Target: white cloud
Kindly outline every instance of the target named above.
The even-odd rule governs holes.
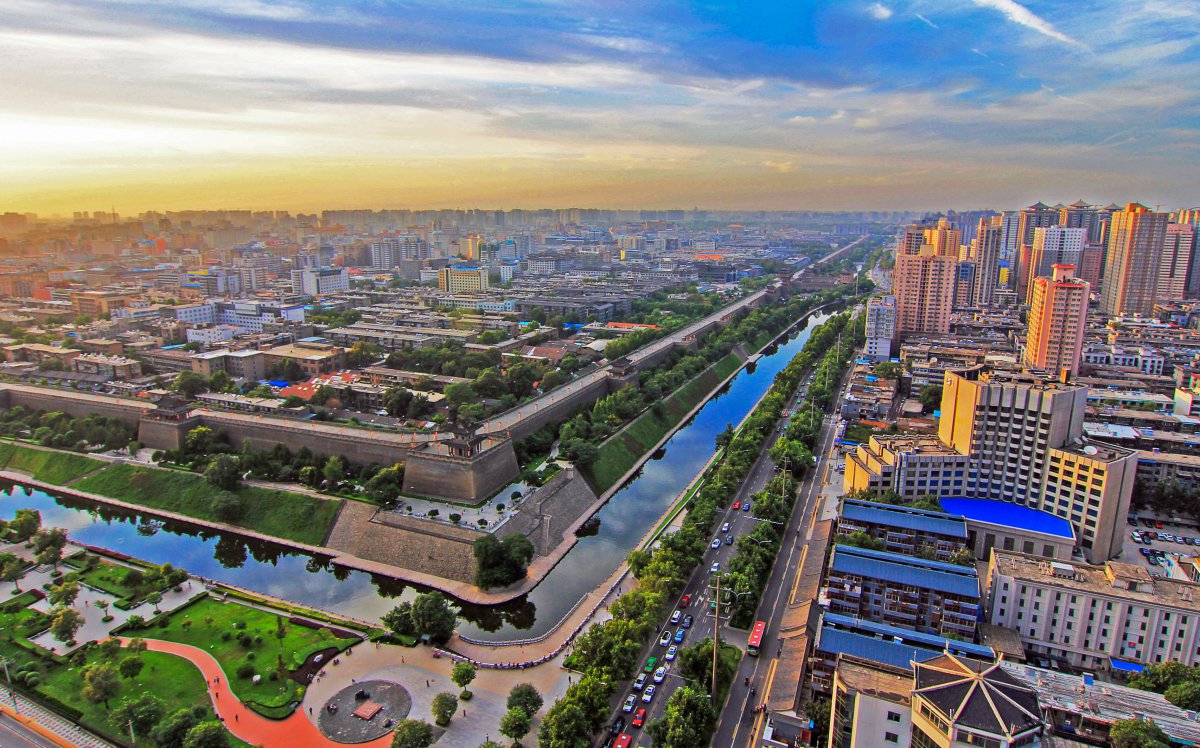
[[[878,2],[875,2],[867,8],[867,13],[877,20],[886,20],[892,17],[893,11],[889,8]]]
[[[921,21],[930,27],[938,30],[939,26],[925,16],[919,13],[913,14]]]
[[[1057,30],[1053,25],[1014,0],[972,0],[978,6],[990,8],[999,12],[1011,21],[1052,39],[1074,46],[1083,47],[1081,43]]]

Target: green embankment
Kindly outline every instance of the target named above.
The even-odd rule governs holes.
[[[662,408],[651,408],[638,417],[626,428],[602,444],[596,459],[587,469],[588,476],[593,485],[602,492],[608,489],[630,470],[645,453],[651,449],[718,385],[740,367],[741,362],[735,354],[729,354],[662,402]]]
[[[155,509],[173,512],[203,520],[223,522],[268,535],[314,545],[323,543],[336,517],[339,502],[276,490],[242,486],[236,492],[245,507],[244,517],[236,521],[221,520],[212,510],[212,499],[219,492],[201,476],[189,473],[140,467],[123,463],[114,465],[82,480],[74,486],[80,490]]]
[[[62,485],[104,466],[106,462],[67,452],[38,450],[11,443],[0,443],[0,468],[10,469],[28,474],[37,480],[54,485]]]

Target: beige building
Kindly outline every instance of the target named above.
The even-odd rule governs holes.
[[[1027,305],[1031,303],[1035,280],[1040,277],[1052,277],[1054,265],[1065,264],[1077,267],[1082,263],[1082,254],[1086,231],[1081,228],[1070,228],[1057,226],[1035,228],[1030,257],[1029,274],[1027,290],[1024,298]]]
[[[1083,343],[1090,289],[1090,284],[1074,276],[1075,266],[1068,264],[1055,264],[1052,268],[1052,277],[1036,277],[1031,288],[1031,301],[1024,359],[1026,366],[1046,372],[1053,376],[1066,371],[1072,377],[1077,374]]]
[[[984,584],[990,623],[1017,631],[1028,650],[1066,659],[1074,666],[1095,671],[1110,671],[1115,661],[1119,670],[1122,663],[1154,664],[1175,660],[1189,666],[1200,664],[1200,605],[1196,604],[1200,586],[1193,581],[1152,577],[1140,566],[1109,561],[1101,565],[1071,564],[996,551],[990,560]]]
[[[120,356],[113,356],[102,354],[85,353],[74,358],[71,362],[71,367],[75,372],[90,374],[101,375],[110,379],[121,380],[135,379],[142,376],[142,370],[141,363],[137,360]]]
[[[440,290],[456,293],[481,291],[489,288],[488,270],[484,267],[451,266],[438,270],[438,285]]]
[[[248,381],[258,381],[266,377],[266,356],[264,352],[256,350],[246,350],[232,351],[225,349],[195,354],[191,358],[191,369],[209,378],[218,371],[225,371],[233,380]]]
[[[1112,316],[1139,314],[1145,316],[1151,315],[1155,303],[1159,298],[1158,293],[1166,229],[1170,221],[1170,214],[1153,212],[1144,205],[1129,203],[1124,211],[1117,211],[1112,214],[1100,308],[1103,313]]]
[[[264,351],[264,363],[268,371],[289,360],[296,362],[308,378],[324,375],[343,369],[345,365],[345,352],[343,348],[325,343],[302,341],[296,343],[277,347]]]
[[[949,333],[951,313],[956,286],[959,262],[956,255],[939,255],[933,246],[925,245],[915,254],[898,254],[893,272],[893,294],[896,300],[896,334],[900,336],[915,332]]]
[[[1002,243],[1002,234],[1001,215],[988,218],[981,218],[977,234],[972,242],[968,258],[975,262],[976,268],[971,302],[973,306],[988,307],[994,305],[994,294],[999,281],[999,270],[1000,250]]]

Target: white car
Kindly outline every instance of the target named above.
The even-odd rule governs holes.
[[[665,678],[667,671],[665,667],[660,667],[654,672],[653,679],[655,684],[661,683]]]
[[[728,521],[722,525],[721,530],[722,533],[728,533],[730,530],[731,525]]]
[[[645,703],[650,703],[652,700],[656,691],[656,685],[648,685],[643,693],[641,700]]]
[[[713,562],[710,568],[710,573],[715,574],[719,572],[720,568],[720,562]]]
[[[626,713],[631,713],[637,700],[636,694],[630,694],[625,701],[621,710]]]
[[[671,645],[668,649],[664,657],[665,661],[672,661],[675,659],[678,652],[678,645]]]
[[[719,537],[714,539],[710,545],[711,549],[717,549],[721,547],[722,543]]]
[[[668,646],[671,642],[672,638],[672,634],[668,629],[661,634],[659,641],[659,646]]]
[[[682,612],[680,610],[676,609],[672,614],[670,618],[670,623],[674,624],[679,622],[682,616]]]

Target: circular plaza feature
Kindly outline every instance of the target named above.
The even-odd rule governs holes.
[[[397,724],[409,715],[412,705],[412,699],[406,688],[396,683],[382,680],[372,680],[352,684],[338,692],[326,702],[317,719],[319,730],[328,738],[337,742],[351,744],[372,741],[392,731]]]

